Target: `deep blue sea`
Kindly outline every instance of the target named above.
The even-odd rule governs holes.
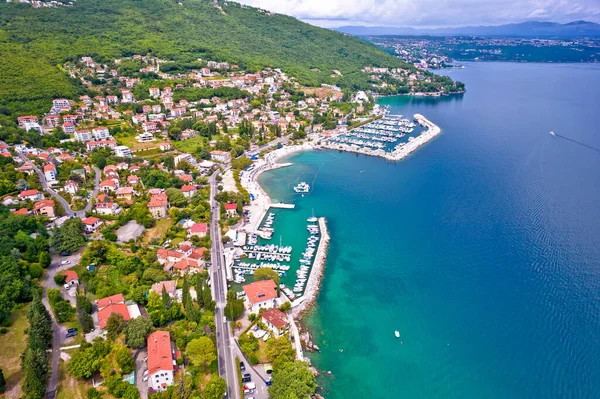
[[[296,209],[277,212],[276,237],[283,235],[284,244],[301,248],[306,238],[306,218],[313,214],[326,217],[332,239],[318,304],[306,319],[322,352],[309,357],[322,373],[319,382],[327,399],[370,398],[600,398],[600,65],[560,64],[468,63],[466,69],[446,71],[452,78],[466,82],[467,94],[438,100],[398,97],[380,99],[379,104],[390,105],[393,112],[411,116],[420,112],[442,128],[442,134],[401,162],[332,151],[311,151],[290,156],[293,166],[261,175],[261,182],[274,199],[296,203]],[[293,193],[290,186],[303,179],[313,184],[313,191],[304,198]]]

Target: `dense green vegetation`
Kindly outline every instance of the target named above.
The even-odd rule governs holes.
[[[176,71],[194,67],[198,58],[235,62],[242,68],[253,70],[266,66],[279,67],[305,84],[335,83],[343,87],[368,87],[367,75],[359,71],[366,65],[396,67],[407,66],[401,61],[358,39],[301,22],[288,16],[272,15],[233,3],[219,3],[220,9],[207,0],[184,0],[180,3],[169,0],[78,0],[73,7],[43,8],[35,9],[28,5],[1,2],[0,10],[0,105],[6,104],[14,111],[21,113],[39,113],[47,111],[53,97],[73,97],[87,90],[61,70],[62,63],[90,55],[101,62],[135,54],[152,54],[161,58],[178,61],[175,65],[168,65]],[[331,77],[333,68],[339,70],[343,76]]]
[[[30,325],[26,349],[21,358],[21,367],[23,374],[23,378],[22,389],[24,394],[24,398],[31,399],[41,399],[45,396],[46,390],[46,379],[49,370],[48,363],[48,354],[46,350],[50,348],[52,340],[52,324],[50,315],[42,303],[39,294],[36,293],[36,297],[32,304],[28,314]]]
[[[40,275],[40,266],[47,267],[48,238],[43,224],[36,218],[11,214],[6,207],[0,207],[0,324],[6,324],[15,304],[31,301],[36,280]],[[43,265],[39,264],[41,258]]]

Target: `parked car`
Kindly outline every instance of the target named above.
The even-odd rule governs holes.
[[[75,337],[76,336],[78,332],[76,331],[72,332],[67,332],[66,337],[67,338]]]
[[[147,379],[150,377],[146,376],[144,377],[143,378],[144,383],[145,382],[149,380]]]
[[[251,381],[251,378],[249,377],[243,377],[242,380],[243,383],[247,383]]]
[[[244,362],[240,362],[240,369],[242,372],[246,370]]]
[[[70,256],[71,254],[71,252],[67,251],[62,251],[61,253],[60,251],[60,256]]]
[[[63,287],[65,290],[69,290],[70,289],[70,285],[66,283],[63,285]]]
[[[69,328],[68,331],[68,333],[72,333],[75,332],[75,334],[78,330],[78,328]]]
[[[227,319],[224,315],[223,317],[223,322],[226,323],[227,323]]]
[[[272,385],[272,380],[270,377],[269,380],[266,381],[266,386],[268,386]]]
[[[61,265],[67,265],[71,263],[69,260],[63,260],[62,262],[61,260]]]

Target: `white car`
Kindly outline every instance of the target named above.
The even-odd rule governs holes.
[[[224,321],[222,322],[227,323],[227,319],[224,315],[223,320]]]
[[[63,260],[62,262],[61,260],[61,265],[67,265],[71,263],[69,260]]]

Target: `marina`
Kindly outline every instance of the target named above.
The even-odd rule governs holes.
[[[346,132],[337,133],[324,140],[320,145],[324,148],[352,152],[374,156],[379,156],[392,161],[399,161],[442,132],[440,128],[419,114],[415,114],[412,122],[401,115],[387,115],[382,118]],[[416,132],[419,127],[420,131]]]

